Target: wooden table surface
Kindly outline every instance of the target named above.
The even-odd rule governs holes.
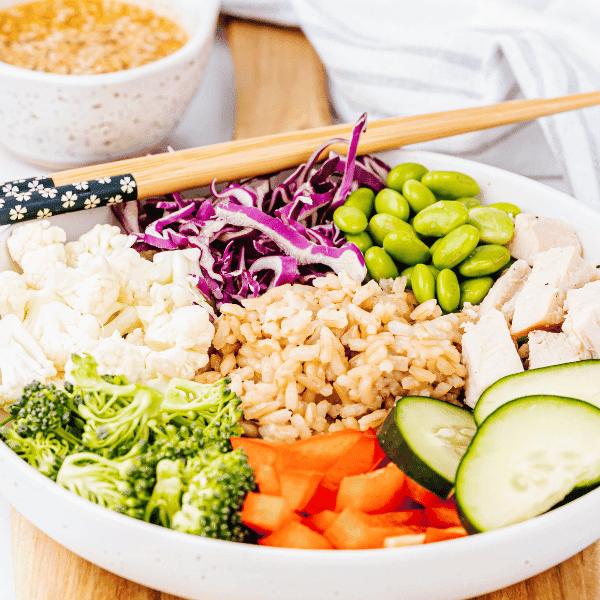
[[[235,137],[239,139],[258,135],[302,129],[330,124],[331,120],[322,65],[304,36],[295,29],[282,28],[233,19],[225,23],[235,68],[237,99]],[[174,596],[149,589],[116,576],[80,558],[53,541],[13,510],[12,515],[12,530],[16,600],[182,600]],[[502,590],[481,596],[474,600],[600,600],[599,568],[600,546],[598,542],[562,564],[535,577]]]

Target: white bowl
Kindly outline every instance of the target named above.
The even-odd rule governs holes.
[[[220,2],[216,0],[131,0],[136,4],[147,7],[180,23],[189,35],[189,41],[180,49],[167,57],[139,67],[111,73],[92,75],[64,75],[28,70],[0,62],[0,142],[11,153],[20,159],[45,169],[52,170],[108,161],[145,153],[160,144],[177,125],[199,87],[205,70],[214,37]],[[23,1],[0,0],[0,11]]]
[[[493,591],[533,576],[569,558],[600,538],[600,520],[594,517],[600,510],[600,489],[534,519],[491,532],[433,544],[393,549],[346,551],[322,551],[279,549],[205,539],[150,525],[101,508],[63,489],[37,472],[0,443],[0,492],[18,511],[49,536],[75,553],[113,573],[160,591],[196,600],[399,600],[461,600]],[[596,235],[600,225],[600,215],[562,193],[522,177],[491,167],[456,158],[424,152],[399,150],[380,154],[389,163],[418,162],[431,169],[460,170],[472,176],[480,183],[484,202],[509,201],[532,213],[562,218],[576,227],[583,245],[585,258],[594,259],[600,252],[600,241]],[[70,215],[51,218],[76,236],[81,232],[81,224]],[[105,210],[97,214],[100,221],[109,217]]]

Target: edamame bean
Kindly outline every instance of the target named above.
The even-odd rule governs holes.
[[[382,213],[373,215],[370,220],[368,226],[370,234],[376,244],[381,246],[386,235],[391,232],[401,230],[407,231],[414,233],[413,227],[398,217],[390,214]]]
[[[333,214],[333,221],[341,231],[351,234],[358,234],[364,231],[368,225],[367,217],[363,211],[353,206],[342,205],[335,210]]]
[[[365,260],[365,264],[369,273],[374,280],[378,281],[381,279],[395,278],[399,276],[399,272],[397,267],[393,260],[383,248],[377,246],[373,246],[368,248],[364,255]]]
[[[407,231],[392,231],[386,235],[383,241],[383,248],[396,260],[401,263],[408,265],[427,262],[431,256],[429,248],[414,234]]]
[[[367,249],[373,246],[373,242],[371,238],[367,232],[365,231],[355,235],[349,234],[345,234],[347,241],[355,244],[359,249],[364,256]]]
[[[454,311],[459,305],[461,292],[457,276],[451,269],[446,268],[440,271],[436,279],[436,294],[438,303],[443,310],[448,313]]]
[[[474,278],[466,279],[460,283],[460,305],[462,306],[467,302],[473,305],[479,304],[487,294],[491,288],[494,282],[491,277],[480,277]]]
[[[421,178],[422,184],[429,188],[437,196],[442,198],[453,199],[464,197],[472,197],[477,195],[480,190],[478,183],[470,176],[459,172],[449,171],[430,171]]]
[[[461,202],[443,200],[425,208],[415,215],[413,222],[414,229],[421,235],[439,237],[444,236],[454,229],[467,222],[469,216],[469,212]]]
[[[467,258],[459,264],[458,269],[459,273],[466,277],[480,277],[492,274],[505,266],[510,261],[510,251],[504,246],[493,244],[487,244],[476,247]]]
[[[422,165],[415,163],[403,163],[392,168],[388,174],[386,183],[387,187],[395,190],[401,193],[404,182],[410,179],[420,180],[425,173],[427,173],[427,168]]]
[[[415,179],[410,179],[405,181],[402,190],[402,194],[409,204],[411,209],[416,213],[437,202],[437,199],[431,190],[425,186],[419,181]]]
[[[382,213],[394,215],[405,221],[407,221],[410,215],[410,206],[406,199],[397,191],[389,188],[383,188],[375,197],[374,205],[376,213]]]
[[[440,237],[436,239],[435,240],[429,247],[431,255],[433,256],[434,253],[437,248],[444,238],[445,236],[444,237]]]
[[[511,203],[505,202],[498,202],[488,205],[491,207],[496,208],[505,212],[510,215],[515,216],[521,213],[521,211],[519,207]]]
[[[438,269],[453,268],[467,258],[478,245],[480,237],[477,228],[469,224],[463,224],[446,235],[435,244],[435,248],[431,246],[432,258],[432,262]]]
[[[468,210],[477,206],[481,205],[479,201],[475,198],[469,197],[464,197],[456,199],[456,201],[463,203]]]
[[[411,286],[417,300],[420,304],[428,300],[435,298],[436,286],[436,281],[428,266],[420,262],[419,264],[415,265],[411,277]]]
[[[409,266],[404,269],[400,274],[407,277],[406,289],[412,289],[411,281],[412,273],[414,269],[414,264],[413,266]],[[434,279],[437,279],[437,275],[439,274],[439,270],[432,265],[427,263],[426,267],[427,266],[431,272]]]
[[[357,207],[369,218],[373,210],[375,194],[370,188],[362,187],[356,190],[349,195],[343,205]]]
[[[469,216],[468,223],[476,227],[479,231],[480,241],[484,243],[501,244],[505,244],[513,237],[514,225],[508,214],[502,210],[487,206],[480,206],[469,209]]]

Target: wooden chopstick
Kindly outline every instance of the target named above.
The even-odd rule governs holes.
[[[205,185],[213,181],[228,181],[244,177],[261,175],[298,165],[307,160],[319,145],[335,137],[347,137],[352,130],[353,124],[343,124],[278,134],[153,155],[62,171],[50,175],[57,186],[124,173],[132,174],[137,182],[139,199]],[[388,150],[402,146],[534,119],[541,117],[600,104],[600,92],[591,92],[550,99],[518,100],[491,105],[415,116],[379,120],[368,123],[366,132],[362,134],[358,150],[359,154]],[[329,147],[343,154],[348,149],[344,143]]]

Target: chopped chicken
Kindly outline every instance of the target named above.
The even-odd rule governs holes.
[[[559,325],[564,319],[563,303],[569,290],[579,288],[598,278],[597,270],[588,262],[582,258],[575,246],[552,248],[537,255],[530,276],[516,297],[514,314],[512,321],[511,332],[514,337],[520,337],[535,329],[551,329]]]
[[[593,281],[578,289],[570,290],[567,294],[564,306],[567,313],[562,329],[570,338],[582,355],[587,354],[586,358],[600,358],[600,281]]]
[[[462,335],[462,352],[464,361],[468,371],[468,375],[465,384],[465,402],[469,407],[474,407],[480,396],[487,387],[501,378],[524,370],[514,342],[511,337],[505,317],[498,309],[490,308],[476,324]]]
[[[533,265],[534,258],[539,253],[554,248],[570,246],[574,246],[581,256],[583,253],[582,246],[574,228],[560,219],[536,216],[525,213],[520,213],[515,218],[515,225],[513,237],[506,245],[514,258],[527,260],[529,264]]]
[[[479,314],[482,315],[492,308],[500,310],[508,321],[512,320],[517,293],[521,290],[531,271],[531,268],[525,260],[516,260],[511,266],[494,284],[480,305],[480,310]]]
[[[582,355],[571,341],[569,336],[565,332],[556,333],[540,330],[536,330],[529,333],[529,369],[539,368],[554,365],[582,360],[585,358],[590,358],[589,354]]]

